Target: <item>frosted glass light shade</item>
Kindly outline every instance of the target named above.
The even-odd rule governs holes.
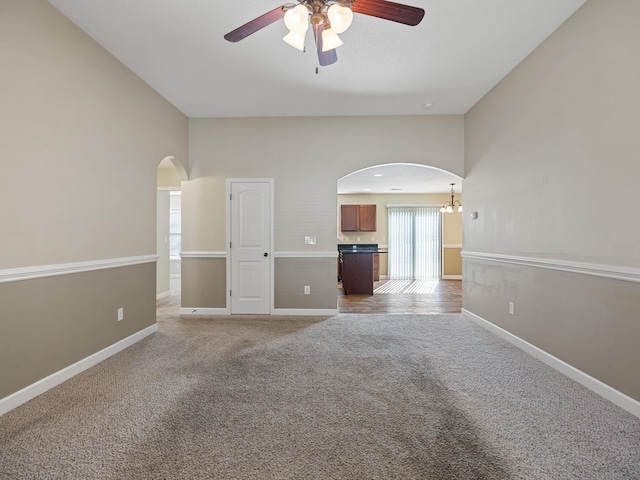
[[[446,212],[448,213],[452,213],[453,211],[453,207],[449,205],[449,206],[446,207]]]
[[[303,5],[299,5],[294,8],[286,11],[284,16],[284,20],[285,24],[290,31],[293,32],[305,33],[307,31],[309,24],[308,19],[309,13],[308,8]]]
[[[305,33],[290,31],[283,39],[286,43],[301,51],[304,51]]]
[[[323,30],[322,35],[322,51],[325,52],[336,48],[344,44],[343,43],[336,33],[332,28]]]
[[[459,212],[463,212],[463,208],[462,205],[459,205],[457,211]]]
[[[340,34],[347,30],[351,24],[353,19],[353,12],[348,7],[344,7],[338,4],[334,4],[329,7],[327,12],[327,16],[329,20],[331,27],[335,33]]]

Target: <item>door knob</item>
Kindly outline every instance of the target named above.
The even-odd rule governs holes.
[[[263,255],[264,257],[268,257],[268,253],[266,251]]]

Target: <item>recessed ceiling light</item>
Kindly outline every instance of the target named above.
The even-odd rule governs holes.
[[[378,173],[373,175],[376,177],[381,177],[384,175],[382,174]]]
[[[366,191],[370,191],[370,188],[365,188],[362,190]]]

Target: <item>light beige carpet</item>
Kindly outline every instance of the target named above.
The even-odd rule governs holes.
[[[640,479],[640,421],[458,315],[339,315],[333,318],[179,317],[167,310],[159,319],[159,332],[0,418],[0,479],[514,479]]]

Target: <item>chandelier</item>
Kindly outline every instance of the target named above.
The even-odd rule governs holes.
[[[451,183],[451,201],[448,201],[443,204],[439,211],[442,213],[453,213],[455,208],[457,212],[462,212],[463,210],[462,204],[457,200],[454,201],[454,187],[455,183]]]
[[[326,0],[304,0],[301,4],[286,10],[284,17],[285,24],[290,32],[282,39],[287,43],[300,51],[304,51],[304,45],[305,35],[310,24],[314,26],[314,33],[321,31],[321,51],[326,52],[334,49],[344,44],[338,35],[348,29],[353,19],[353,12],[349,7],[353,5],[353,0],[344,1],[327,6]]]

